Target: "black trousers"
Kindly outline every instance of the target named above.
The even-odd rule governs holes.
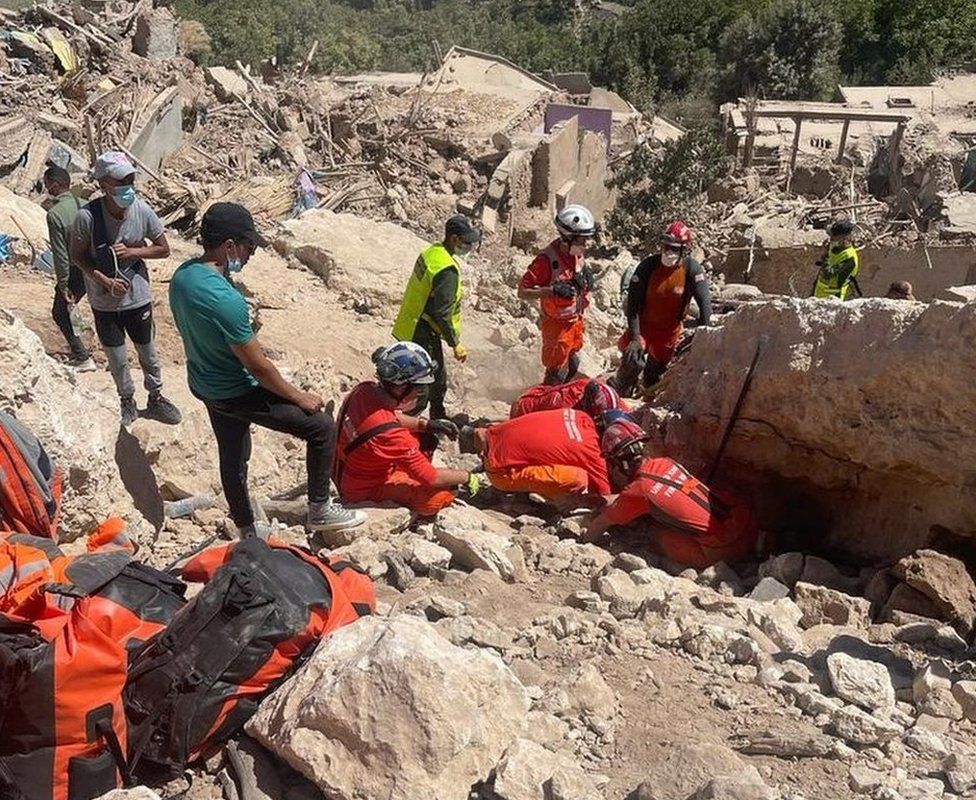
[[[442,340],[440,336],[428,323],[421,319],[418,323],[413,336],[413,341],[425,349],[437,365],[434,383],[429,386],[430,419],[444,419],[448,415],[444,405],[447,389],[447,373]]]
[[[277,395],[262,388],[257,388],[248,394],[227,400],[204,400],[217,442],[221,483],[234,523],[238,528],[252,524],[254,520],[247,489],[248,464],[251,453],[250,425],[254,424],[303,439],[307,444],[306,459],[309,503],[322,502],[329,500],[329,483],[336,439],[336,426],[332,416],[323,411],[310,415],[294,404]]]
[[[91,354],[73,328],[70,316],[70,307],[60,290],[56,289],[52,309],[52,318],[65,338],[70,348],[72,357],[80,360],[88,358]],[[76,267],[71,267],[69,273],[68,288],[77,302],[85,295],[86,289],[82,273]]]
[[[119,347],[125,344],[126,334],[136,345],[143,345],[151,343],[154,338],[154,326],[151,303],[134,309],[107,312],[93,309],[93,313],[96,330],[99,340],[104,347]]]

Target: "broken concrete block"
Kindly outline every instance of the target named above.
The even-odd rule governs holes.
[[[171,11],[165,7],[155,7],[143,12],[137,19],[135,33],[132,39],[132,48],[135,53],[151,60],[165,60],[174,58],[178,55],[179,23]]]
[[[206,68],[205,76],[208,82],[214,89],[219,99],[225,102],[231,102],[240,98],[247,99],[249,95],[249,88],[245,80],[237,73],[225,67],[215,66]]]

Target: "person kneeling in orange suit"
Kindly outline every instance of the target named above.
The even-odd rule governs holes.
[[[672,561],[698,569],[703,569],[720,561],[732,562],[744,558],[756,548],[759,534],[756,516],[749,506],[726,492],[711,489],[691,475],[686,469],[670,458],[645,456],[643,452],[647,434],[632,418],[621,412],[609,412],[603,419],[602,451],[609,462],[615,485],[622,487],[621,493],[591,521],[584,536],[585,541],[597,541],[611,526],[628,524],[638,519],[649,524],[657,551]]]
[[[510,411],[510,419],[539,411],[567,408],[581,410],[595,418],[605,411],[622,408],[620,398],[614,389],[598,379],[583,378],[569,383],[557,385],[541,384],[527,389],[513,404]]]
[[[431,460],[438,434],[457,439],[458,427],[449,420],[427,420],[409,415],[409,411],[421,402],[424,387],[432,383],[437,366],[423,348],[412,342],[400,342],[378,350],[374,355],[378,382],[364,382],[355,387],[343,403],[338,416],[338,439],[333,470],[333,479],[344,502],[390,502],[410,508],[418,516],[433,516],[454,501],[457,487],[464,485],[471,494],[477,493],[480,483],[478,476],[461,470],[435,468]]]
[[[608,468],[600,449],[600,439],[594,420],[585,413],[572,409],[558,409],[532,413],[507,421],[480,428],[464,427],[460,432],[459,445],[462,453],[475,453],[480,455],[491,485],[500,491],[536,493],[557,504],[568,503],[592,505],[602,501],[602,496],[610,491]]]

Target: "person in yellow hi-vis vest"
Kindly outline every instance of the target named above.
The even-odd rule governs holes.
[[[467,254],[480,239],[480,234],[464,215],[456,215],[447,220],[443,242],[431,246],[423,251],[418,258],[406,287],[400,309],[392,331],[394,338],[400,341],[413,341],[425,349],[437,364],[435,382],[431,384],[429,398],[431,419],[447,419],[444,401],[447,389],[447,375],[442,343],[446,341],[457,361],[464,362],[468,353],[461,341],[461,311],[462,289],[459,263],[455,257]],[[417,410],[423,410],[423,403]]]
[[[842,219],[834,222],[829,229],[830,240],[826,254],[819,263],[820,269],[814,285],[813,296],[817,298],[833,297],[843,301],[848,299],[852,286],[859,296],[864,296],[856,279],[859,272],[859,254],[852,242],[852,236],[854,225],[850,220]]]

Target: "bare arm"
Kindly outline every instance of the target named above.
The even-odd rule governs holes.
[[[132,247],[121,243],[113,244],[113,248],[119,258],[139,259],[146,260],[168,258],[171,252],[171,248],[164,232],[149,245],[137,246]]]
[[[437,488],[449,488],[459,486],[468,483],[471,474],[466,471],[450,469],[437,469],[437,478],[432,485]]]
[[[244,345],[231,345],[231,349],[244,366],[263,388],[297,405],[311,415],[325,407],[322,398],[312,393],[300,390],[285,380],[276,367],[266,355],[257,338],[254,337]]]
[[[528,288],[519,287],[517,293],[518,299],[527,300],[533,300],[553,296],[553,290],[551,286],[544,286],[546,287]]]

